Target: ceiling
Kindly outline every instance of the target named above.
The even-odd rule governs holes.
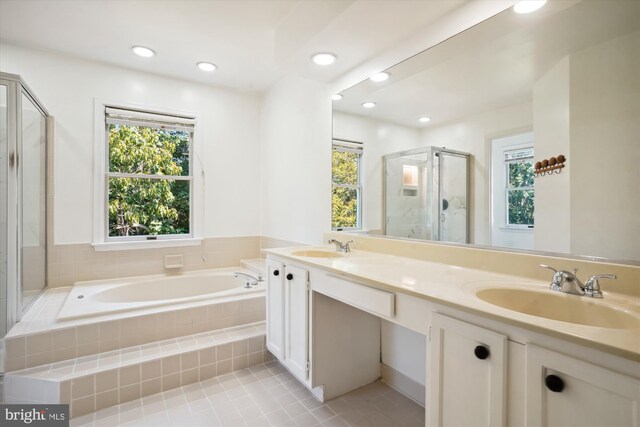
[[[245,90],[264,91],[285,74],[293,74],[324,82],[329,82],[451,12],[468,0],[210,0],[0,0],[0,42],[57,52],[90,60],[202,83]],[[340,58],[332,66],[320,67],[310,63],[309,56],[318,51],[333,51]],[[158,52],[156,57],[148,59],[135,56],[129,48],[134,45],[148,46]],[[211,74],[200,71],[195,65],[199,61],[213,62],[220,68]]]
[[[567,55],[616,37],[640,30],[640,3],[636,0],[600,0],[566,1],[549,3],[543,9],[530,15],[518,15],[509,9],[446,41],[391,68],[391,78],[383,83],[365,81],[343,92],[344,98],[334,103],[334,110],[397,123],[405,126],[425,128],[452,122],[484,112],[502,108],[531,100],[533,83]],[[365,101],[377,102],[375,109],[365,110],[361,105]],[[423,116],[431,117],[429,124],[420,124],[417,119]]]

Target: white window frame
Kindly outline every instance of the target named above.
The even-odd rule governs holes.
[[[351,231],[362,230],[362,212],[363,204],[362,200],[363,196],[362,175],[362,168],[363,150],[364,144],[360,142],[350,141],[337,139],[333,139],[332,144],[332,151],[353,152],[358,154],[357,165],[358,172],[357,181],[357,185],[341,184],[336,184],[333,180],[333,170],[332,173],[332,189],[337,187],[341,188],[354,189],[357,191],[357,212],[356,227],[332,227],[332,231]]]
[[[202,242],[203,228],[203,208],[204,204],[203,183],[203,172],[200,161],[202,147],[200,125],[200,114],[192,112],[182,111],[169,108],[155,107],[117,101],[94,99],[94,178],[93,247],[98,251],[190,246],[198,245]],[[190,190],[190,233],[179,235],[162,235],[153,240],[148,240],[145,236],[113,237],[108,237],[108,199],[107,178],[115,173],[107,171],[108,153],[107,129],[105,111],[107,107],[144,111],[153,114],[172,115],[193,118],[195,122],[191,143],[190,158],[191,185]],[[115,174],[121,176],[124,174]]]
[[[526,157],[510,160],[505,159],[504,162],[505,184],[505,202],[504,206],[505,214],[505,228],[511,229],[534,230],[535,226],[534,224],[511,224],[509,221],[509,193],[512,191],[517,191],[534,190],[534,186],[530,186],[509,188],[509,165],[513,163],[523,163],[530,160],[533,165],[534,159],[534,146],[529,144],[514,147],[506,149],[505,153],[516,151],[524,151],[531,150],[531,155]]]

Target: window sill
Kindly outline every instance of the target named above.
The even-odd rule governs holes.
[[[499,229],[506,232],[527,233],[533,233],[535,229],[535,228],[516,227],[512,227],[500,226]]]
[[[124,250],[147,249],[193,246],[197,246],[201,244],[203,240],[202,238],[187,238],[183,239],[173,239],[145,241],[133,241],[109,242],[93,243],[92,245],[95,251],[107,251]]]

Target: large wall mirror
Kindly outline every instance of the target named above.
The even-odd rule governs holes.
[[[520,15],[509,9],[387,70],[388,78],[368,79],[341,93],[342,98],[333,101],[333,229],[360,229],[372,234],[624,260],[637,264],[640,259],[640,2],[633,0],[552,1],[532,14]]]

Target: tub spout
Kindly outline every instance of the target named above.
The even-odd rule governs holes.
[[[241,272],[235,272],[233,277],[241,278],[239,277],[244,278],[245,282],[245,288],[250,288],[254,286],[258,285],[258,283],[263,281],[262,275],[258,274],[257,277],[256,277],[250,274],[245,273]]]

